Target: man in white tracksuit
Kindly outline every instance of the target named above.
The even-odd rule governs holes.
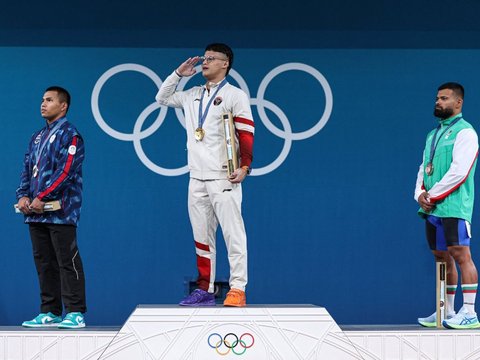
[[[190,176],[188,199],[188,209],[194,237],[199,275],[197,288],[179,303],[184,306],[215,306],[214,289],[216,257],[216,230],[220,223],[227,248],[230,267],[230,289],[224,302],[224,306],[246,306],[245,288],[247,283],[247,255],[246,234],[241,212],[242,192],[241,183],[250,171],[252,159],[254,124],[248,97],[245,92],[227,82],[226,77],[233,63],[233,52],[227,45],[217,43],[206,46],[204,57],[197,56],[187,59],[170,75],[164,81],[156,97],[159,104],[184,109],[187,137],[188,161]],[[227,173],[227,156],[222,115],[230,112],[234,118],[235,134],[235,145],[238,149],[240,165],[229,177]],[[186,91],[175,91],[180,79],[185,76],[191,76],[196,73],[195,65],[202,60],[202,75],[207,81],[205,85],[194,87]]]

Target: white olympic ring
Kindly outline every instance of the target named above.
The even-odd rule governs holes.
[[[286,63],[271,70],[260,83],[256,98],[251,98],[249,89],[247,84],[240,74],[232,68],[229,74],[250,99],[251,105],[257,106],[259,118],[268,130],[273,134],[285,140],[284,145],[278,157],[269,164],[263,167],[253,169],[251,175],[258,176],[267,174],[275,170],[284,162],[288,155],[293,141],[306,139],[315,135],[325,126],[329,119],[333,108],[333,95],[329,84],[325,77],[316,69],[303,63]],[[290,123],[283,111],[276,105],[264,98],[265,92],[268,85],[277,75],[290,70],[304,71],[314,77],[321,84],[325,97],[325,109],[319,121],[310,129],[296,133],[292,131]],[[142,65],[131,63],[127,63],[112,67],[99,77],[92,91],[91,105],[94,118],[103,131],[114,138],[123,141],[132,141],[137,155],[144,165],[152,171],[165,176],[177,176],[188,173],[188,165],[174,169],[169,169],[158,166],[149,159],[142,148],[141,141],[159,129],[165,119],[168,108],[155,102],[146,107],[138,117],[134,125],[132,133],[119,132],[108,125],[103,118],[99,109],[99,98],[101,90],[107,81],[116,74],[127,71],[139,72],[150,78],[159,89],[163,81],[150,69]],[[283,131],[276,127],[270,120],[265,111],[265,107],[278,117],[283,127]],[[154,122],[146,130],[141,129],[148,116],[159,108],[160,110]],[[185,129],[185,120],[182,110],[177,108],[175,112],[179,122]],[[187,78],[183,77],[176,88],[181,91],[192,77]],[[201,66],[196,67],[197,74],[201,72]]]

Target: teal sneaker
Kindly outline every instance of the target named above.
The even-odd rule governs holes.
[[[433,314],[427,317],[423,318],[418,318],[417,320],[419,324],[425,327],[436,327],[436,312],[433,313]],[[454,317],[455,315],[455,313],[451,314],[446,315],[446,319],[450,319]]]
[[[62,318],[50,312],[46,313],[41,313],[36,317],[33,319],[28,321],[24,321],[22,324],[23,327],[32,328],[49,327],[58,325],[62,320]]]
[[[59,329],[74,329],[83,328],[85,327],[85,323],[83,314],[79,312],[69,312],[65,317],[58,326]]]
[[[450,329],[473,329],[480,328],[480,324],[476,313],[469,313],[463,306],[456,315],[450,319],[442,321],[443,326]]]

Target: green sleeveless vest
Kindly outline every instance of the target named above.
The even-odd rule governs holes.
[[[439,138],[447,126],[458,117],[462,117],[462,113],[454,117],[441,121],[441,127],[437,134],[436,140],[437,144],[433,161],[433,175],[427,175],[426,168],[430,158],[431,145],[436,129],[432,130],[427,136],[423,162],[424,170],[424,185],[427,192],[438,182],[440,181],[449,169],[452,162],[452,154],[455,141],[458,132],[464,129],[474,129],[467,121],[461,119],[450,128]],[[474,175],[476,164],[476,160],[465,182],[461,184],[458,188],[442,200],[437,202],[433,211],[428,214],[440,217],[451,217],[464,219],[471,223],[474,201]],[[427,214],[421,207],[418,212],[422,216],[426,216]]]

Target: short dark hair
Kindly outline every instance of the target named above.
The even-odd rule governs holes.
[[[464,99],[464,88],[461,84],[454,82],[447,82],[438,87],[438,91],[446,89],[452,90],[455,94],[457,96],[461,98],[462,99]]]
[[[213,43],[206,46],[205,51],[210,51],[219,52],[225,54],[228,59],[229,63],[226,74],[228,75],[229,72],[232,67],[234,58],[234,55],[232,49],[227,45],[223,43]]]
[[[65,89],[59,86],[49,86],[45,91],[45,92],[49,91],[53,91],[57,92],[60,102],[64,102],[68,104],[67,110],[67,112],[70,106],[71,98],[71,97],[68,91]]]

